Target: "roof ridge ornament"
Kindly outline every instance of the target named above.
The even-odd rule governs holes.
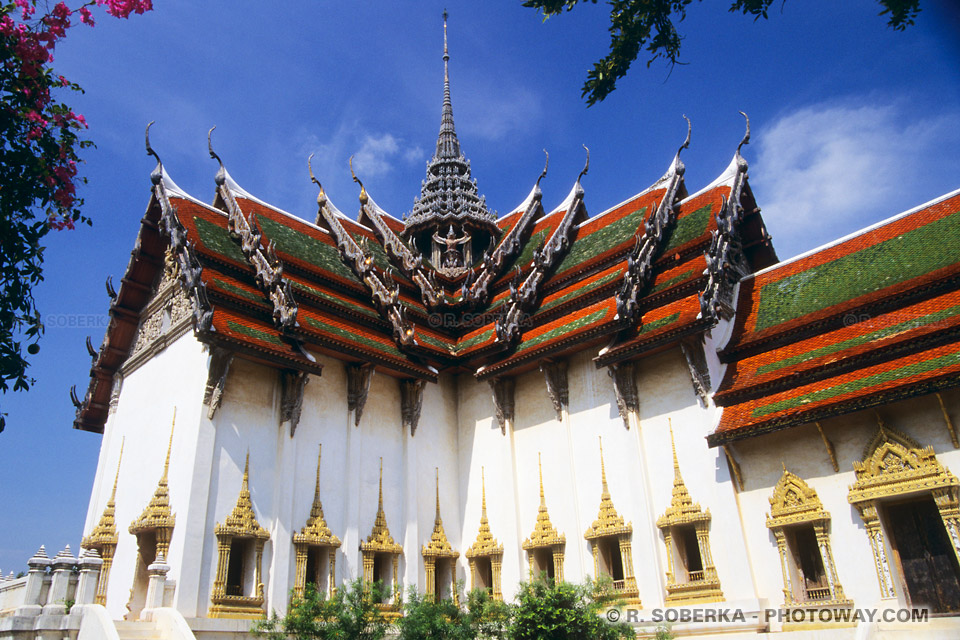
[[[536,181],[536,187],[539,187],[541,180],[546,176],[548,172],[549,162],[549,154],[546,149],[542,149],[546,156],[544,168],[541,173],[538,177]]]
[[[150,176],[153,184],[157,184],[161,181],[163,173],[163,166],[160,158],[151,145],[149,132],[151,127],[156,121],[152,120],[147,125],[145,131],[145,143],[146,153],[156,159],[157,165],[151,173]]]
[[[582,177],[583,177],[588,173],[590,160],[590,150],[585,144],[581,144],[586,151],[586,161],[584,167],[578,176],[577,181],[575,181],[579,184]]]
[[[307,161],[308,165],[308,171],[310,176],[311,182],[317,185],[318,189],[317,203],[319,207],[323,207],[327,203],[327,198],[323,187],[320,181],[315,176],[312,167],[312,159],[315,154],[311,153],[308,157]]]
[[[208,151],[211,158],[216,160],[219,165],[219,169],[215,177],[215,182],[218,186],[225,183],[227,174],[223,161],[213,149],[212,144],[212,133],[216,128],[216,124],[208,130]]]
[[[359,198],[361,205],[366,205],[369,199],[364,186],[361,180],[357,176],[354,171],[352,164],[353,159],[354,155],[351,155],[348,162],[353,181],[360,185],[361,191]]]

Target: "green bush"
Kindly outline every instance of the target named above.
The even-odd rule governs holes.
[[[253,630],[255,635],[274,640],[381,640],[385,636],[388,625],[377,605],[385,594],[382,584],[364,585],[361,579],[357,579],[337,590],[335,595],[329,599],[315,590],[312,585],[308,585],[302,598],[293,598],[287,614],[281,619],[274,610],[271,617],[257,622]]]
[[[609,623],[602,614],[608,603],[604,597],[604,588],[591,581],[579,586],[564,582],[557,584],[541,579],[530,582],[521,583],[509,628],[509,636],[514,640],[614,640],[620,638],[634,638],[635,634],[631,626],[625,623]]]

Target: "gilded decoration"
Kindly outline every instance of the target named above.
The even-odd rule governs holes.
[[[264,585],[261,580],[261,568],[264,543],[270,538],[269,532],[260,525],[253,509],[249,486],[249,451],[246,458],[240,493],[235,506],[222,524],[218,523],[214,530],[218,543],[218,566],[211,596],[210,618],[258,618],[263,615],[264,593]],[[253,595],[244,595],[244,585],[227,585],[232,542],[236,539],[247,539],[253,541]],[[239,593],[227,593],[239,590]]]
[[[335,589],[335,573],[336,549],[342,545],[339,538],[333,534],[326,523],[320,498],[320,466],[322,450],[321,445],[318,456],[314,497],[309,516],[304,527],[293,536],[296,557],[294,590],[297,596],[302,597],[304,593],[307,580],[307,569],[309,554],[312,548],[320,548],[321,553],[326,551],[328,559],[328,592],[333,593]]]
[[[169,495],[168,478],[169,466],[174,429],[172,425],[162,474],[152,498],[140,516],[129,525],[128,532],[138,537],[141,533],[154,532],[156,537],[156,557],[162,556],[167,557],[169,549],[169,543],[175,523],[175,515],[171,510]],[[174,410],[174,424],[176,413]]]
[[[771,510],[766,523],[776,537],[784,583],[784,607],[850,607],[854,603],[845,597],[842,586],[837,576],[829,534],[830,513],[826,512],[815,490],[799,477],[787,470],[784,465],[782,475],[769,499]],[[794,582],[795,578],[791,569],[790,552],[787,536],[788,528],[797,525],[812,525],[816,538],[817,546],[827,582],[826,588],[816,588],[806,589],[804,585],[795,585],[802,589],[803,597],[797,599]]]
[[[480,525],[475,543],[464,553],[470,563],[471,577],[471,589],[477,588],[478,584],[477,575],[477,559],[484,558],[491,562],[492,595],[495,600],[502,600],[502,596],[500,574],[502,566],[503,545],[499,543],[493,536],[488,522],[486,500],[484,471],[481,467],[482,503]]]
[[[95,596],[94,604],[105,605],[109,575],[115,550],[119,539],[115,516],[116,515],[115,502],[124,442],[122,439],[115,478],[110,496],[99,521],[90,534],[82,539],[81,548],[97,550],[103,561],[99,575]]]
[[[711,517],[709,509],[703,510],[698,503],[694,503],[685,485],[680,470],[671,426],[670,431],[674,470],[674,480],[671,503],[662,516],[656,522],[664,537],[668,562],[666,603],[671,604],[718,601],[724,600],[719,579],[712,558],[709,536]],[[697,549],[700,555],[701,570],[689,570],[685,567],[678,567],[674,557],[679,557],[680,541],[676,539],[681,533],[679,527],[692,526],[695,531]]]
[[[363,583],[370,584],[374,582],[375,566],[378,554],[390,555],[392,574],[391,586],[393,591],[394,601],[392,606],[384,604],[383,607],[387,609],[394,609],[400,604],[402,595],[399,588],[399,558],[403,551],[402,546],[394,541],[390,533],[387,523],[383,506],[382,473],[382,456],[380,460],[378,507],[373,528],[366,540],[360,544],[363,566]]]
[[[522,543],[522,549],[528,552],[528,557],[531,574],[534,568],[534,550],[548,548],[552,550],[555,581],[559,584],[563,579],[563,565],[565,538],[564,534],[559,534],[551,522],[545,500],[542,476],[542,463],[538,452],[540,503],[534,529],[528,538]]]
[[[437,559],[447,559],[454,562],[459,556],[459,552],[453,549],[445,533],[440,512],[439,487],[439,473],[437,468],[436,473],[436,508],[435,523],[429,543],[422,547],[422,555],[424,559],[426,578],[426,589],[427,597],[431,597],[436,591]],[[458,601],[456,589],[456,565],[451,561],[451,592],[454,602]]]
[[[878,430],[864,449],[862,460],[853,462],[856,480],[849,488],[848,501],[857,508],[864,523],[874,557],[882,598],[892,598],[896,595],[879,514],[879,505],[885,499],[925,493],[931,494],[937,506],[956,555],[960,560],[960,510],[958,504],[960,481],[937,460],[932,446],[923,447],[907,435],[886,425],[877,413]]]
[[[601,539],[608,538],[620,556],[623,574],[621,579],[613,581],[613,589],[617,594],[629,598],[628,603],[639,605],[637,584],[634,574],[632,558],[632,523],[625,523],[623,518],[615,509],[608,487],[603,456],[602,439],[598,438],[600,445],[600,460],[602,489],[598,517],[583,535],[591,543],[595,568],[595,574],[598,578],[601,574]]]

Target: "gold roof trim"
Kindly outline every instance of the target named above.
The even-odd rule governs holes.
[[[773,496],[768,499],[771,506],[771,512],[767,519],[767,526],[771,528],[794,524],[826,520],[830,520],[830,515],[825,511],[816,491],[807,484],[802,478],[788,471],[783,464],[783,473],[774,490]]]
[[[119,473],[125,439],[122,439],[115,477],[111,494],[99,521],[90,534],[82,539],[81,547],[89,549],[101,549],[105,546],[117,544],[119,539],[115,516],[115,500],[118,483]]]
[[[127,531],[134,535],[146,531],[160,529],[172,529],[175,525],[175,516],[171,510],[169,497],[168,474],[176,414],[176,409],[174,409],[174,415],[162,474],[153,496],[147,506],[138,518],[131,523]]]
[[[379,494],[378,503],[378,509],[372,531],[366,540],[360,544],[361,551],[368,552],[382,552],[394,554],[398,554],[402,553],[402,546],[395,542],[390,533],[386,520],[383,504],[382,479],[382,456],[380,462]]]
[[[482,494],[482,507],[480,525],[476,540],[472,546],[465,553],[465,557],[470,558],[491,556],[503,554],[503,545],[498,543],[492,535],[488,520],[486,503],[484,470],[481,466]]]
[[[269,539],[270,533],[258,523],[253,509],[249,486],[249,452],[247,452],[243,477],[240,492],[235,506],[223,524],[217,524],[214,531],[216,536],[224,536]]]
[[[632,524],[624,522],[623,518],[615,509],[608,487],[605,471],[602,446],[602,438],[598,437],[600,444],[600,456],[602,487],[601,500],[597,519],[592,524],[585,533],[584,537],[589,540],[607,536],[632,533]]]
[[[674,436],[671,423],[670,429],[671,445],[673,457],[674,473],[675,475],[671,503],[663,515],[655,522],[658,528],[694,523],[694,522],[711,519],[709,509],[703,510],[698,503],[694,503],[685,485],[680,470],[675,445]]]
[[[440,513],[439,490],[439,471],[436,467],[436,510],[435,523],[431,537],[430,542],[422,547],[422,555],[425,557],[436,557],[455,558],[459,557],[459,553],[453,549],[445,533]]]
[[[542,466],[539,452],[538,455],[538,464],[540,483],[540,504],[538,511],[535,527],[532,533],[522,544],[522,549],[527,550],[565,544],[565,536],[557,532],[550,520],[549,514],[546,505],[542,477]]]
[[[310,513],[305,525],[300,532],[294,535],[293,540],[295,544],[319,545],[337,548],[341,545],[340,539],[332,533],[325,521],[320,496],[320,466],[322,450],[322,444],[318,453],[315,491]]]

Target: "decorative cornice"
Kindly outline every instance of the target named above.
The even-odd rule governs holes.
[[[281,395],[280,422],[290,422],[290,437],[294,436],[301,414],[305,387],[309,380],[309,374],[303,371],[291,370],[280,370]]]
[[[482,506],[480,524],[476,540],[466,552],[465,557],[470,558],[496,556],[502,556],[503,552],[503,545],[498,543],[492,535],[487,515],[487,510],[485,488],[484,470],[482,466],[481,471],[482,493]]]
[[[407,428],[409,428],[411,436],[415,435],[422,409],[423,393],[425,385],[425,381],[420,379],[407,379],[400,381],[401,401],[401,408],[402,424],[405,432]]]
[[[616,511],[608,488],[603,457],[602,440],[598,437],[600,441],[600,454],[602,489],[598,517],[583,535],[587,540],[591,540],[606,536],[617,536],[632,533],[632,523],[626,523],[621,515]]]
[[[557,545],[565,545],[565,535],[559,534],[551,523],[545,500],[542,477],[542,465],[540,461],[540,455],[538,452],[538,462],[540,489],[540,502],[534,530],[530,535],[522,544],[523,550],[530,550],[538,548],[549,547]]]
[[[560,360],[543,360],[540,364],[540,369],[544,376],[548,394],[554,407],[558,421],[562,421],[563,413],[563,409],[568,406],[569,402],[568,382],[567,373],[567,361],[562,359]]]
[[[216,524],[214,531],[217,536],[239,537],[244,538],[269,539],[270,535],[268,531],[261,526],[257,520],[252,504],[249,488],[249,451],[246,455],[245,466],[239,495],[235,506],[222,524]]]
[[[373,528],[365,542],[361,542],[360,547],[361,551],[369,553],[381,552],[393,554],[401,554],[403,550],[401,545],[397,544],[391,536],[387,523],[383,506],[382,475],[382,456],[380,459],[380,471],[379,488],[378,507]]]
[[[295,545],[307,545],[324,546],[338,548],[341,544],[340,539],[332,533],[325,521],[320,496],[320,465],[322,449],[321,444],[318,455],[315,490],[314,497],[309,516],[304,527],[292,537]]]
[[[362,363],[360,364],[350,364],[346,365],[347,381],[347,393],[348,411],[353,411],[355,426],[359,426],[362,414],[367,398],[374,370],[372,363]]]
[[[511,377],[498,377],[488,381],[491,387],[497,420],[503,435],[506,435],[506,423],[514,419],[515,401],[515,380]]]
[[[639,398],[635,375],[635,362],[629,361],[608,365],[607,371],[613,383],[618,410],[626,429],[630,429],[629,418],[630,413],[639,414]]]
[[[145,531],[164,529],[172,529],[175,525],[175,515],[171,510],[169,494],[168,477],[169,466],[176,415],[175,407],[163,471],[153,496],[147,506],[138,518],[131,523],[128,529],[129,533],[135,535]]]
[[[436,508],[435,523],[429,543],[422,547],[422,554],[423,558],[432,557],[456,558],[459,557],[459,553],[453,549],[445,533],[440,512],[439,489],[439,472],[437,467],[436,472]]]

